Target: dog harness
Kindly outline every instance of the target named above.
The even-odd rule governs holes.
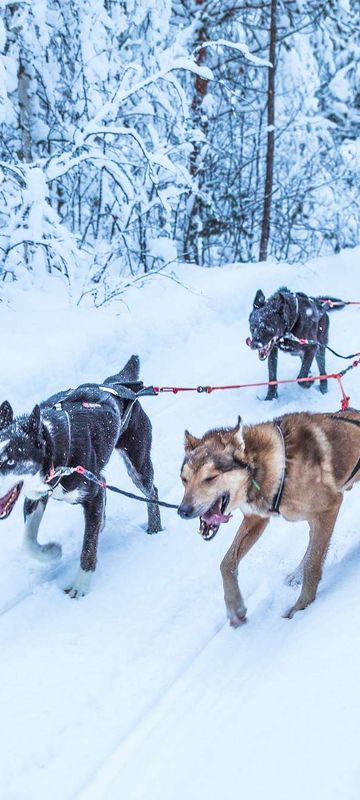
[[[360,428],[360,420],[354,420],[347,417],[342,417],[333,415],[331,418],[337,421],[347,422],[351,424],[355,425]],[[346,480],[344,485],[352,480],[353,478],[359,470],[360,468],[360,458],[359,458],[347,480]]]
[[[48,409],[43,409],[43,414],[46,415],[46,411],[53,410],[64,413],[66,419],[68,434],[68,450],[64,465],[60,468],[55,470],[51,464],[49,474],[46,476],[45,481],[49,488],[49,493],[53,492],[64,477],[69,475],[76,470],[68,466],[71,449],[71,429],[70,416],[63,404],[70,403],[81,404],[82,407],[91,409],[101,406],[101,400],[98,396],[94,396],[94,390],[104,392],[104,401],[107,395],[111,395],[125,402],[125,412],[121,421],[121,435],[125,431],[128,425],[133,408],[138,399],[145,395],[152,395],[156,394],[152,387],[144,387],[142,381],[129,383],[116,384],[117,390],[105,383],[103,385],[95,384],[83,384],[75,389],[70,389],[61,400],[55,402],[53,406]]]
[[[271,505],[269,509],[269,513],[276,514],[280,514],[280,506],[282,499],[284,489],[286,474],[286,455],[285,440],[281,425],[281,419],[279,419],[273,422],[278,431],[282,447],[282,465],[278,488],[273,498]],[[251,478],[251,482],[257,491],[261,493],[261,487],[255,479],[254,469],[248,464],[239,461],[239,466],[247,468],[250,473]],[[269,502],[263,494],[262,498]]]
[[[282,498],[284,488],[286,472],[286,454],[284,434],[283,433],[280,420],[274,424],[279,433],[282,446],[282,466],[280,480],[278,489],[276,494],[273,499],[272,505],[270,509],[271,513],[279,514],[281,512],[279,510]]]

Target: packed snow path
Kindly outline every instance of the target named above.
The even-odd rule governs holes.
[[[43,521],[41,540],[55,539],[63,545],[63,561],[48,566],[30,560],[21,550],[22,507],[19,502],[9,520],[0,523],[1,754],[0,797],[5,800],[114,800],[229,800],[239,795],[251,800],[356,799],[359,785],[360,652],[358,619],[360,615],[360,570],[359,489],[345,497],[316,603],[291,621],[281,618],[294,599],[294,590],[284,585],[285,575],[298,563],[307,545],[306,525],[275,520],[240,566],[240,583],[248,609],[248,624],[236,631],[227,628],[219,565],[240,521],[240,513],[208,544],[197,535],[197,523],[181,521],[174,511],[162,510],[164,532],[152,537],[145,535],[145,507],[109,493],[106,528],[101,537],[98,567],[90,596],[72,602],[62,591],[77,568],[83,529],[82,510],[51,501]],[[249,265],[211,271],[179,266],[176,276],[188,289],[165,277],[151,277],[142,289],[129,291],[124,304],[104,310],[71,310],[50,281],[50,294],[12,295],[11,306],[0,311],[7,336],[2,365],[2,392],[19,413],[57,389],[101,379],[120,368],[133,351],[141,355],[143,381],[161,385],[223,383],[265,379],[266,368],[245,345],[248,313],[257,287],[269,294],[281,285],[315,294],[324,292],[350,299],[360,299],[359,250],[299,267]],[[175,503],[182,497],[179,476],[185,426],[197,435],[214,426],[235,424],[239,412],[247,423],[259,421],[291,410],[337,410],[340,396],[335,380],[330,382],[329,394],[323,398],[316,387],[306,392],[293,385],[280,388],[280,399],[270,404],[262,402],[265,391],[246,390],[205,395],[162,396],[143,400],[153,423],[155,477],[162,499]],[[331,314],[330,344],[343,353],[360,348],[359,310],[355,307]],[[133,487],[116,455],[107,469],[108,481],[131,491]],[[354,406],[360,403],[360,373],[355,369],[344,381]],[[294,377],[299,360],[280,355],[279,377]],[[328,369],[339,368],[339,361],[328,355]]]

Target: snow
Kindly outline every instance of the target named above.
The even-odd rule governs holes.
[[[44,517],[41,542],[57,541],[63,546],[63,560],[47,566],[31,560],[21,549],[22,505],[1,526],[0,642],[1,652],[1,754],[0,797],[10,800],[113,800],[120,797],[129,800],[228,800],[241,795],[249,800],[304,800],[352,800],[358,797],[360,770],[358,746],[360,712],[358,621],[360,611],[358,497],[356,489],[344,499],[316,603],[290,621],[281,617],[294,600],[294,590],[284,585],[284,578],[303,556],[307,541],[306,524],[276,520],[240,565],[240,583],[248,610],[248,624],[235,632],[227,627],[219,565],[241,519],[239,512],[209,545],[198,537],[196,522],[184,522],[171,510],[162,510],[164,532],[147,537],[143,505],[108,494],[106,527],[101,537],[98,565],[89,596],[73,602],[62,592],[77,571],[84,523],[80,509],[51,501]],[[5,284],[6,296],[0,312],[5,341],[2,358],[2,392],[19,414],[58,389],[101,379],[120,368],[132,352],[140,353],[145,384],[190,386],[260,381],[266,379],[266,367],[245,344],[248,316],[256,290],[261,287],[267,296],[282,284],[297,290],[360,300],[359,248],[295,267],[284,264],[234,264],[224,268],[202,269],[188,265],[172,265],[134,285],[115,302],[97,310],[73,303],[60,279],[44,277],[44,288],[21,291],[14,284]],[[197,436],[215,425],[234,425],[240,412],[245,422],[256,422],[293,410],[337,410],[341,399],[336,381],[330,381],[329,392],[324,398],[316,387],[304,392],[296,385],[281,386],[279,401],[264,403],[265,389],[152,396],[142,401],[153,422],[155,475],[161,499],[177,503],[182,495],[179,477],[185,427]],[[330,344],[343,353],[359,350],[359,306],[331,313]],[[125,470],[115,455],[106,471],[110,483],[133,490]],[[343,381],[353,405],[358,405],[360,371],[353,369]],[[294,377],[298,360],[280,355],[279,378]],[[329,353],[327,360],[329,372],[346,366]]]
[[[238,43],[224,39],[217,39],[219,40],[206,41],[203,43],[201,43],[201,48],[210,47],[226,47],[234,49],[242,53],[247,60],[258,66],[272,66],[271,62],[259,58],[250,52],[249,47],[244,43]]]

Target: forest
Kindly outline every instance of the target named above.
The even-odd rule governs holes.
[[[79,298],[99,305],[112,299],[129,280],[178,261],[209,267],[236,262],[278,261],[301,262],[314,256],[331,254],[359,243],[360,121],[360,13],[357,0],[92,0],[35,0],[31,3],[4,1],[0,19],[0,123],[1,127],[0,256],[2,282],[21,281],[26,273],[40,283],[44,272],[61,275],[69,285],[80,279],[82,288]]]

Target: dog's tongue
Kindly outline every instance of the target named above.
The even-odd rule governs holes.
[[[12,494],[14,487],[8,491],[1,499],[0,497],[0,514],[3,512],[8,501]]]
[[[202,515],[202,519],[209,525],[218,525],[222,523],[227,523],[232,515],[230,514],[212,513],[208,512],[204,515]]]

